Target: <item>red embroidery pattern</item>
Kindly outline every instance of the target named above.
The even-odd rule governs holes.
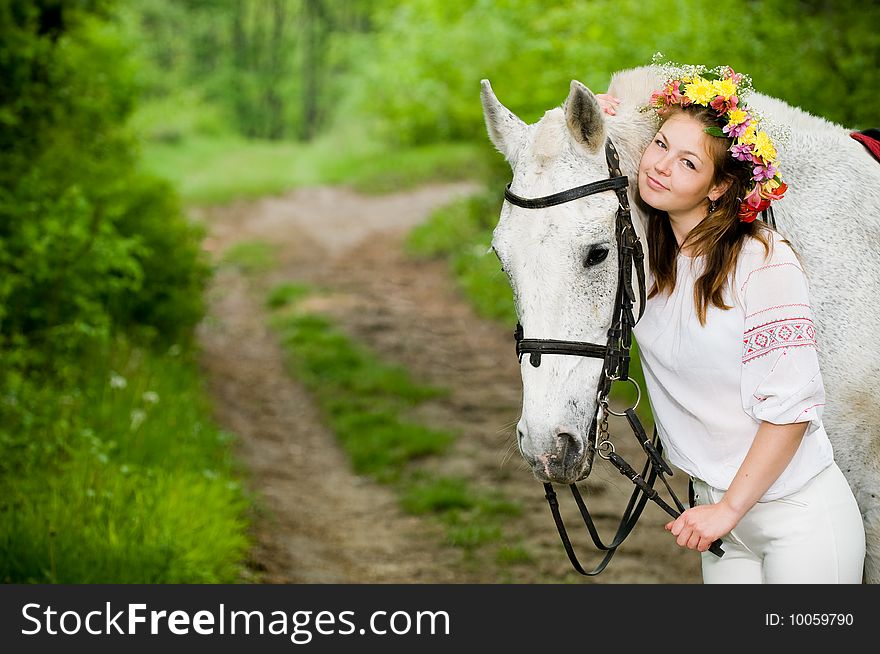
[[[758,326],[746,331],[743,336],[743,347],[742,362],[746,363],[758,357],[765,355],[774,350],[781,348],[809,345],[816,347],[815,334],[815,327],[810,319],[802,317],[783,319]]]
[[[799,414],[795,420],[795,422],[797,422],[803,414],[812,409],[819,406],[825,406],[825,403],[818,403],[806,408]]]
[[[749,282],[752,275],[763,270],[765,270],[773,268],[777,268],[785,266],[792,266],[803,274],[803,270],[793,262],[781,262],[783,263],[771,264],[762,266],[751,271],[748,275],[745,281],[740,288],[740,293],[744,292],[745,288]]]
[[[746,315],[746,319],[765,312],[777,309],[795,307],[810,307],[810,305],[805,303],[795,303],[793,304],[787,304],[770,307],[756,311],[750,314]]]

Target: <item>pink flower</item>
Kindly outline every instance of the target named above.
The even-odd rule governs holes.
[[[744,199],[744,204],[746,204],[753,209],[757,209],[762,203],[761,192],[760,184],[756,184],[751,191]]]
[[[667,85],[664,90],[664,95],[665,99],[668,104],[677,104],[681,101],[682,97],[680,90],[680,86],[681,82],[677,80],[673,83]]]
[[[732,67],[728,67],[727,79],[730,79],[733,83],[738,85],[742,80],[742,74],[735,73]]]
[[[745,121],[737,125],[727,125],[722,128],[722,130],[729,138],[738,138],[743,135],[750,124],[752,120],[747,118]]]
[[[753,175],[752,179],[758,182],[767,181],[774,178],[777,172],[777,167],[770,164],[763,165],[759,164],[753,168]]]
[[[733,158],[742,161],[751,161],[752,157],[752,144],[743,144],[739,145],[734,145],[729,149]]]
[[[728,98],[718,95],[709,105],[716,110],[720,117],[736,108],[738,104],[738,97],[734,95]]]

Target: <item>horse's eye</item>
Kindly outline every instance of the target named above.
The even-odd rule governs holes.
[[[591,249],[584,261],[584,267],[594,266],[600,263],[606,259],[609,252],[608,248],[600,247],[596,247]]]

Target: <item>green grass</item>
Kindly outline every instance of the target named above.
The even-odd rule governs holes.
[[[240,242],[232,246],[225,252],[221,262],[239,268],[244,274],[257,274],[271,269],[277,264],[277,254],[276,249],[272,244],[258,240]]]
[[[175,183],[184,201],[193,204],[222,204],[237,199],[276,195],[299,187],[329,184],[347,184],[363,192],[383,193],[416,186],[430,181],[468,179],[476,178],[484,165],[478,145],[467,143],[449,143],[402,149],[372,144],[339,143],[339,137],[333,136],[307,144],[294,142],[254,141],[231,135],[188,134],[175,141],[151,140],[142,145],[144,168]]]
[[[239,480],[230,449],[234,436],[214,426],[195,361],[177,348],[162,356],[117,341],[114,351],[82,361],[82,383],[77,388],[19,390],[14,413],[7,404],[3,413],[8,420],[0,431],[8,458],[0,483],[0,578],[5,583],[233,583],[242,579],[243,560],[249,545],[247,512],[249,504]],[[54,426],[51,435],[42,427],[50,422]],[[36,448],[15,446],[39,444]]]
[[[409,461],[444,452],[455,437],[452,433],[423,426],[407,418],[407,412],[424,400],[445,395],[448,390],[415,382],[404,368],[386,363],[369,351],[351,340],[323,316],[288,310],[274,314],[271,324],[278,333],[288,354],[288,362],[293,374],[305,384],[314,395],[328,422],[342,443],[358,473],[367,474],[383,482],[398,481]],[[269,299],[285,294],[284,286],[270,290]],[[301,288],[295,295],[302,297]]]
[[[506,545],[499,547],[496,553],[496,560],[500,565],[505,566],[523,564],[528,564],[533,562],[534,558],[530,552],[520,543],[515,545]]]
[[[418,515],[434,515],[444,524],[447,540],[452,545],[470,550],[483,545],[504,540],[503,524],[509,517],[521,514],[522,508],[519,504],[507,500],[498,492],[488,493],[477,489],[465,479],[417,475],[403,486],[400,502],[405,511]]]
[[[435,478],[412,483],[401,497],[401,504],[404,509],[413,514],[444,513],[455,510],[467,510],[475,508],[478,501],[464,480],[457,478]]]
[[[306,285],[284,282],[271,289],[266,300],[266,306],[270,309],[279,309],[294,303],[308,295],[310,290]]]

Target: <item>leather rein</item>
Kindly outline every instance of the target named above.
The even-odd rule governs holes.
[[[621,174],[618,154],[611,140],[606,139],[605,149],[609,178],[539,198],[523,198],[510,191],[510,184],[505,188],[504,197],[510,204],[529,209],[540,209],[558,205],[597,193],[612,190],[616,193],[619,203],[615,229],[618,252],[618,282],[612,322],[605,345],[577,341],[525,338],[522,324],[517,324],[515,334],[517,356],[521,360],[526,353],[532,366],[540,366],[542,356],[548,354],[569,355],[604,359],[603,369],[597,391],[597,409],[592,447],[603,458],[611,462],[619,472],[631,480],[635,486],[611,543],[604,544],[575,482],[569,486],[594,545],[606,554],[593,570],[588,572],[582,567],[571,543],[559,511],[559,505],[552,483],[544,483],[545,495],[565,550],[575,570],[584,576],[595,576],[603,571],[619,547],[634,528],[648,500],[654,502],[675,519],[685,510],[664,476],[674,474],[662,455],[662,447],[655,426],[653,438],[649,438],[635,412],[638,403],[621,413],[613,412],[608,405],[612,383],[627,380],[636,387],[640,399],[641,392],[636,381],[629,377],[630,352],[633,328],[645,311],[646,296],[643,248],[633,226],[627,194],[628,178]],[[647,456],[645,465],[640,474],[615,451],[608,432],[608,415],[625,416],[636,438]],[[664,501],[653,487],[657,477],[663,482],[678,510]],[[635,318],[632,308],[636,298],[633,286],[633,268],[635,268],[639,295],[639,318]],[[717,539],[708,550],[722,557],[721,541]]]

